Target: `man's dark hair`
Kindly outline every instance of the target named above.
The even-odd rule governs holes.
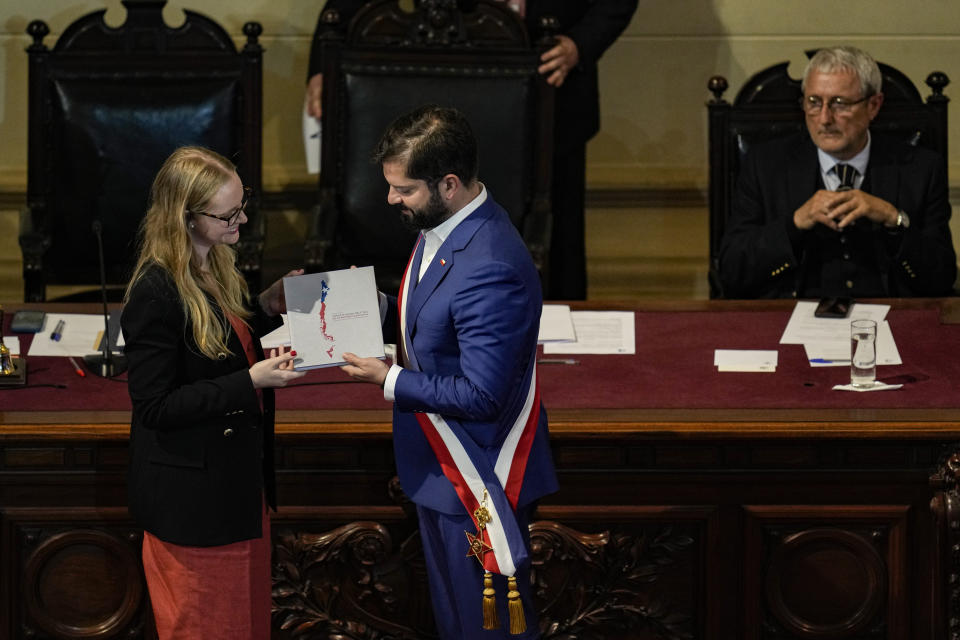
[[[405,164],[407,177],[416,180],[423,180],[432,186],[447,174],[455,174],[465,186],[471,184],[477,179],[479,159],[476,139],[464,114],[456,109],[428,104],[394,120],[381,137],[373,156],[374,162],[380,163],[398,161]]]

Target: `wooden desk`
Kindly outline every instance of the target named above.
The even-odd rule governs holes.
[[[958,584],[960,531],[960,388],[953,361],[960,348],[957,301],[894,301],[897,312],[932,310],[944,323],[908,341],[909,327],[894,330],[905,364],[879,373],[917,381],[889,395],[832,393],[827,387],[844,370],[811,370],[798,346],[781,345],[777,374],[717,374],[707,365],[677,393],[610,387],[638,377],[645,386],[670,375],[661,352],[678,353],[652,334],[655,327],[697,320],[705,327],[721,326],[730,318],[757,318],[743,330],[745,343],[779,334],[791,307],[785,303],[644,304],[638,319],[638,355],[617,365],[584,357],[579,368],[543,365],[540,370],[561,490],[543,502],[532,530],[538,596],[550,638],[569,633],[606,638],[876,638],[907,639],[948,638],[960,620]],[[394,480],[388,406],[359,388],[333,384],[281,392],[278,401],[278,479],[281,508],[274,518],[274,638],[327,638],[340,631],[348,638],[431,638],[431,617],[414,516]],[[68,399],[51,389],[47,401],[14,411],[7,391],[0,394],[0,637],[153,637],[138,559],[141,536],[124,508],[128,410],[70,410]],[[104,407],[123,401],[124,384],[96,382]],[[777,406],[773,398],[792,384],[811,384],[787,406]],[[702,336],[685,343],[698,363],[711,339]],[[570,387],[587,384],[593,390],[580,400]],[[748,388],[745,403],[730,398]]]

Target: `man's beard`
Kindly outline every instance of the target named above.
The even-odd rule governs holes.
[[[430,188],[430,197],[425,206],[421,209],[412,209],[397,205],[403,213],[401,215],[401,220],[406,227],[417,231],[427,229],[432,229],[440,224],[449,217],[449,212],[441,198],[439,193],[439,189],[434,188]]]

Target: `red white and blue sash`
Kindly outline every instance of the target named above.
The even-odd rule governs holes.
[[[485,505],[491,519],[482,530],[483,540],[493,551],[482,554],[482,562],[486,570],[508,576],[514,575],[518,566],[527,560],[527,552],[524,537],[517,524],[515,513],[532,444],[536,434],[541,412],[540,394],[537,383],[534,350],[528,367],[522,390],[524,401],[513,421],[494,462],[487,451],[478,445],[457,420],[447,419],[437,413],[415,413],[416,418],[441,466],[442,471],[453,486],[466,511],[477,525],[474,513],[484,501],[484,491],[489,497]],[[404,367],[416,371],[420,371],[406,324],[406,303],[418,274],[412,269],[419,266],[413,256],[417,254],[419,243],[408,263],[401,285],[398,306],[401,341],[397,348]]]

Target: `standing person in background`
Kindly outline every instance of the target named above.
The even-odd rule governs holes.
[[[554,214],[550,260],[550,282],[546,297],[550,299],[585,299],[587,286],[585,247],[585,174],[586,144],[599,130],[599,105],[598,60],[626,28],[638,4],[638,0],[508,0],[510,6],[522,15],[533,41],[541,37],[540,18],[553,15],[559,22],[557,44],[542,55],[539,71],[551,85],[557,88],[555,113],[552,200]],[[306,98],[308,113],[315,118],[321,118],[322,82],[319,37],[324,25],[318,20],[311,49]],[[365,2],[358,0],[329,0],[323,8],[338,9],[343,30]]]
[[[280,280],[260,295],[251,312],[246,282],[235,266],[235,254],[229,246],[237,242],[249,194],[229,160],[205,148],[186,147],[176,150],[159,170],[151,190],[151,205],[142,224],[139,259],[126,293],[121,322],[129,364],[128,383],[133,408],[130,438],[129,507],[138,524],[144,528],[143,565],[159,638],[229,638],[233,640],[261,640],[270,636],[271,589],[269,516],[266,505],[276,507],[273,456],[274,395],[272,389],[304,375],[292,370],[292,354],[274,355],[264,361],[257,330],[277,325],[286,305]]]

